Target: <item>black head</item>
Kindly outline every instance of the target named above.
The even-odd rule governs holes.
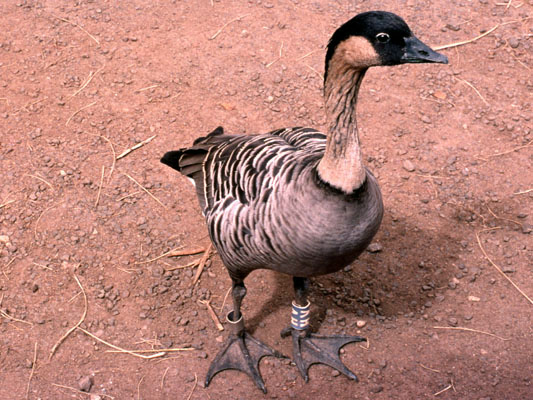
[[[335,31],[329,42],[326,57],[326,76],[329,67],[329,63],[340,44],[353,37],[364,38],[365,42],[359,41],[357,45],[363,44],[369,48],[363,49],[362,53],[376,52],[368,60],[375,60],[375,63],[368,65],[360,65],[368,67],[375,65],[394,65],[408,63],[448,63],[447,57],[432,50],[413,35],[409,27],[402,18],[390,12],[378,11],[371,11],[359,14],[344,24]]]

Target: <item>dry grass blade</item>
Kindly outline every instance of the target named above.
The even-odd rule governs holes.
[[[103,184],[104,176],[105,172],[105,168],[106,167],[102,166],[101,177],[98,190],[96,199],[94,207],[97,208],[99,201]]]
[[[187,398],[187,400],[190,400],[195,389],[197,385],[198,379],[196,372],[195,374],[195,379],[193,387]]]
[[[492,333],[465,327],[452,327],[434,326],[433,329],[452,330],[465,331],[469,332],[478,333],[494,337],[503,341],[508,341],[512,339],[510,339],[501,337]]]
[[[167,367],[164,372],[161,380],[160,386],[161,390],[163,390],[164,382],[166,375],[170,367]]]
[[[27,174],[24,175],[30,177],[37,179],[41,181],[47,185],[53,190],[54,190],[54,188],[51,183],[48,182],[48,181],[41,177],[37,175]]]
[[[157,135],[154,135],[149,138],[145,140],[122,152],[120,155],[116,156],[116,160],[118,160],[124,157],[130,153],[136,150],[152,141]]]
[[[151,197],[164,208],[166,209],[167,207],[155,196],[143,186],[136,180],[132,177],[126,173],[122,173],[136,184],[145,192]]]
[[[13,317],[1,310],[0,311],[0,316],[12,321],[17,322],[23,323],[28,325],[32,326],[34,325],[30,322],[15,318],[16,317]]]
[[[185,265],[181,265],[173,267],[165,268],[165,271],[171,271],[189,268],[193,268],[198,266],[201,260],[202,259],[197,259]]]
[[[144,353],[154,353],[158,354],[160,353],[175,352],[192,351],[196,350],[195,348],[187,347],[183,348],[172,348],[154,349],[150,349],[128,350],[108,350],[105,352],[112,353],[122,353],[127,352],[139,354]]]
[[[34,349],[34,354],[33,358],[31,372],[28,381],[26,391],[26,399],[30,398],[29,397],[30,388],[31,380],[34,374],[35,370],[36,363],[37,359],[37,352],[38,344],[39,343],[35,342]]]
[[[109,173],[108,180],[108,184],[110,180],[112,175],[115,168],[116,162],[116,153],[113,145],[110,139],[104,136],[99,135],[99,137],[100,137],[107,141],[107,142],[110,146],[113,157],[112,165]]]
[[[488,35],[498,28],[500,25],[499,23],[492,28],[480,35],[474,38],[467,40],[453,43],[445,45],[432,47],[435,51],[437,51],[445,49],[459,46],[474,42]]]
[[[448,386],[441,390],[433,394],[435,396],[437,396],[447,391],[448,390],[453,388],[453,384],[449,384]]]
[[[420,366],[425,369],[436,373],[441,373],[441,371],[439,370],[428,367],[421,363],[419,363]]]
[[[85,89],[92,80],[97,73],[101,71],[104,67],[99,68],[96,72],[90,71],[89,75],[85,81],[77,91],[73,93],[70,97],[74,97],[78,94],[84,89]]]
[[[3,208],[12,203],[16,201],[15,200],[11,200],[9,201],[8,201],[2,204],[0,204],[0,209]]]
[[[82,111],[96,104],[98,102],[96,101],[93,102],[79,109],[72,114],[67,120],[65,124],[66,127],[74,116],[75,116]]]
[[[53,383],[52,384],[52,385],[57,387],[67,389],[75,392],[79,394],[81,394],[92,397],[96,395],[94,393],[84,392],[72,387],[67,386],[59,384]],[[114,397],[111,396],[106,394],[98,394],[97,396],[108,398],[114,400]]]
[[[51,15],[55,18],[62,21],[72,25],[78,28],[88,35],[91,39],[95,41],[98,45],[100,44],[99,40],[92,35],[81,26],[69,20],[53,15]]]
[[[78,326],[77,329],[96,340],[116,350],[121,353],[126,353],[140,358],[147,359],[151,359],[165,355],[166,353],[158,350],[157,349],[158,353],[148,356],[136,353],[136,352],[124,349],[107,342],[104,340],[96,336],[90,332]]]
[[[221,306],[219,310],[219,314],[223,310],[226,302],[229,295],[232,290],[232,287],[230,286],[227,291],[225,295]]]
[[[160,85],[156,84],[154,85],[153,85],[146,87],[136,90],[135,89],[135,93],[139,93],[147,90],[159,87],[159,86]]]
[[[533,140],[532,140],[527,143],[527,144],[520,146],[514,148],[506,151],[497,153],[488,156],[486,157],[491,158],[508,154],[512,153],[531,146],[533,144]]]
[[[49,359],[50,361],[53,356],[55,352],[60,345],[73,331],[79,327],[84,320],[87,314],[88,307],[88,303],[87,296],[83,287],[77,276],[74,274],[75,279],[82,292],[84,299],[84,310],[82,315],[78,323],[68,330],[59,340],[53,347],[50,352]]]
[[[211,253],[212,248],[212,244],[210,243],[203,256],[200,261],[196,274],[190,287],[194,287],[198,281],[209,258]]]
[[[475,91],[475,92],[486,105],[490,107],[490,105],[477,89],[472,84],[465,80],[461,79],[458,80],[460,81],[467,85]]]
[[[214,35],[209,38],[209,40],[213,40],[230,24],[236,21],[240,21],[243,18],[249,15],[250,14],[244,14],[244,15],[237,17],[229,21],[222,26]]]
[[[533,188],[529,189],[526,190],[513,193],[515,195],[527,194],[528,193],[533,192]]]
[[[482,245],[479,234],[481,233],[497,229],[500,227],[495,228],[490,228],[482,230],[483,231],[476,232],[476,236],[478,244],[482,252],[485,257],[489,262],[506,280],[510,282],[513,287],[523,296],[526,298],[529,303],[533,305],[533,300],[529,297],[510,279],[502,270],[488,255]]]

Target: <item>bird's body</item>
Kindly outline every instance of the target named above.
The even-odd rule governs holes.
[[[324,154],[326,143],[326,135],[309,128],[288,128],[260,135],[224,135],[220,128],[205,138],[199,139],[189,151],[197,158],[197,163],[188,165],[190,175],[194,179],[211,238],[231,276],[243,279],[254,269],[266,268],[292,275],[307,277],[335,272],[352,262],[367,246],[379,227],[383,211],[379,186],[369,171],[364,185],[353,193],[346,194],[324,183],[317,174],[317,167]]]
[[[356,122],[356,104],[359,87],[367,69],[373,66],[425,62],[447,62],[446,57],[434,52],[415,37],[403,20],[394,14],[379,11],[359,14],[336,31],[329,42],[326,58],[324,92],[327,120],[327,133],[323,134],[311,128],[288,128],[257,135],[225,135],[221,127],[194,142],[192,147],[166,153],[161,161],[193,180],[211,239],[232,279],[234,310],[227,315],[234,331],[225,346],[212,363],[206,381],[207,385],[215,374],[225,369],[238,369],[250,375],[262,390],[266,391],[257,367],[261,356],[282,356],[246,333],[240,307],[246,292],[243,280],[255,269],[269,269],[293,276],[295,292],[291,327],[287,332],[292,335],[294,360],[305,380],[310,364],[323,363],[337,369],[352,379],[357,377],[339,360],[338,351],[344,344],[365,339],[355,336],[319,336],[309,332],[309,303],[307,297],[308,277],[332,273],[351,263],[368,245],[378,230],[383,214],[383,205],[377,179],[364,167]]]

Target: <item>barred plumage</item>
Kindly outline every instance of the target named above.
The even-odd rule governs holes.
[[[218,128],[205,138],[198,139],[191,148],[169,153],[164,160],[194,180],[198,196],[211,238],[231,276],[243,279],[253,269],[266,268],[300,276],[314,276],[336,271],[352,261],[366,246],[378,228],[382,213],[380,193],[375,180],[370,173],[362,191],[349,195],[340,193],[319,180],[316,168],[324,153],[326,142],[325,135],[313,129],[297,127],[277,130],[263,135],[224,135],[222,128]]]

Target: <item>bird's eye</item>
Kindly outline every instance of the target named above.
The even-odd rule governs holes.
[[[385,33],[381,32],[383,33],[378,33],[376,36],[377,41],[381,43],[387,43],[390,39],[390,38],[389,34]]]

